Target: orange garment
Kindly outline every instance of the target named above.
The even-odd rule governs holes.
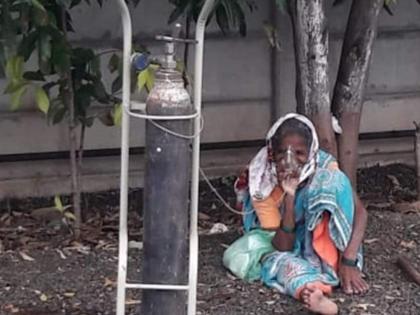
[[[271,193],[270,196],[263,200],[259,201],[253,200],[252,203],[255,210],[261,226],[261,228],[266,229],[276,229],[280,227],[281,217],[279,208],[284,196],[283,190],[279,187],[275,187]]]
[[[325,212],[321,221],[316,227],[313,232],[313,239],[312,241],[313,247],[318,256],[326,263],[332,267],[336,272],[338,271],[339,255],[338,251],[333,241],[330,236],[328,227],[330,218],[330,213]]]
[[[328,213],[325,213],[320,223],[316,227],[313,232],[313,239],[312,241],[313,247],[318,256],[326,263],[332,267],[337,273],[338,269],[339,259],[339,254],[337,249],[333,241],[330,236],[328,227],[330,216]],[[332,286],[323,283],[319,281],[317,281],[312,284],[319,289],[325,294],[328,295],[332,293]],[[300,300],[301,293],[304,288],[304,285],[296,291],[295,298]]]

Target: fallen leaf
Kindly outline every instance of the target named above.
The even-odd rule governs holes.
[[[78,252],[86,255],[89,254],[90,250],[91,249],[87,246],[84,246],[80,243],[76,241],[74,241],[70,244],[73,246],[64,248],[67,250],[74,250],[78,251]]]
[[[228,227],[225,224],[221,223],[215,223],[211,229],[210,228],[209,234],[219,234],[224,233],[228,231]]]
[[[72,212],[68,211],[66,211],[65,213],[64,211],[64,216],[67,218],[71,220],[76,221],[76,217]]]
[[[45,302],[49,299],[48,298],[46,294],[41,294],[40,296],[40,300],[44,302]]]
[[[108,279],[110,278],[105,277],[105,282],[104,287],[115,287],[117,286],[117,282],[114,280]]]
[[[374,307],[377,305],[366,303],[359,303],[361,304],[357,304],[356,307],[363,309],[365,311],[367,311],[368,307]]]
[[[229,272],[226,273],[226,274],[229,279],[232,280],[237,280],[237,279],[234,275]]]
[[[65,292],[63,295],[66,297],[71,298],[69,297],[73,297],[77,294],[74,292]]]
[[[395,176],[391,175],[386,175],[387,178],[391,180],[392,184],[396,187],[393,188],[399,190],[401,189],[401,185],[399,181]]]
[[[201,220],[207,221],[210,220],[211,217],[208,215],[202,212],[199,212],[198,215],[198,219]]]
[[[133,305],[140,304],[141,302],[140,300],[126,299],[125,304],[128,305]]]
[[[402,240],[400,244],[401,246],[405,248],[412,249],[416,247],[416,243],[413,241],[406,241]]]
[[[128,244],[128,248],[137,249],[141,250],[142,248],[143,250],[143,242],[133,241],[129,241]]]
[[[368,239],[364,240],[364,243],[367,244],[371,244],[380,240],[377,238],[371,238],[373,239]]]
[[[394,207],[395,210],[402,213],[411,213],[409,212],[419,213],[420,211],[420,201],[416,201],[418,202],[408,203],[407,202],[403,203],[395,204]]]
[[[3,306],[3,309],[9,312],[10,313],[16,313],[20,312],[20,309],[12,304],[7,304]]]
[[[60,258],[64,260],[65,259],[67,258],[64,254],[60,249],[56,249],[57,253],[59,254]]]
[[[33,261],[36,260],[24,252],[23,251],[19,251],[19,253],[22,258],[23,259],[27,261]]]

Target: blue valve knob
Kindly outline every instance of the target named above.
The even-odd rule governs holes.
[[[139,71],[143,71],[144,70],[149,66],[150,62],[149,54],[145,53],[135,53],[132,57],[132,64],[135,70]]]

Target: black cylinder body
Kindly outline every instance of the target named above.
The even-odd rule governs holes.
[[[151,122],[147,120],[146,129],[146,172],[145,177],[143,222],[144,226],[144,240],[143,282],[150,284],[171,284],[184,285],[188,283],[188,215],[189,185],[191,162],[190,140],[173,135],[159,128]],[[155,85],[149,95],[146,108],[148,114],[157,115],[183,115],[192,113],[192,107],[189,95],[184,88],[181,72],[173,70],[159,70],[156,75]],[[187,291],[151,290],[144,290],[142,301],[142,315],[183,315],[187,312],[186,301]],[[154,122],[174,132],[186,135],[191,133],[192,120],[154,121]]]

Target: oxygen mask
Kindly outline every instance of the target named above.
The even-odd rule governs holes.
[[[288,175],[299,175],[300,171],[300,166],[295,153],[292,147],[290,146],[289,145],[285,153],[284,157],[281,162],[285,172]]]

